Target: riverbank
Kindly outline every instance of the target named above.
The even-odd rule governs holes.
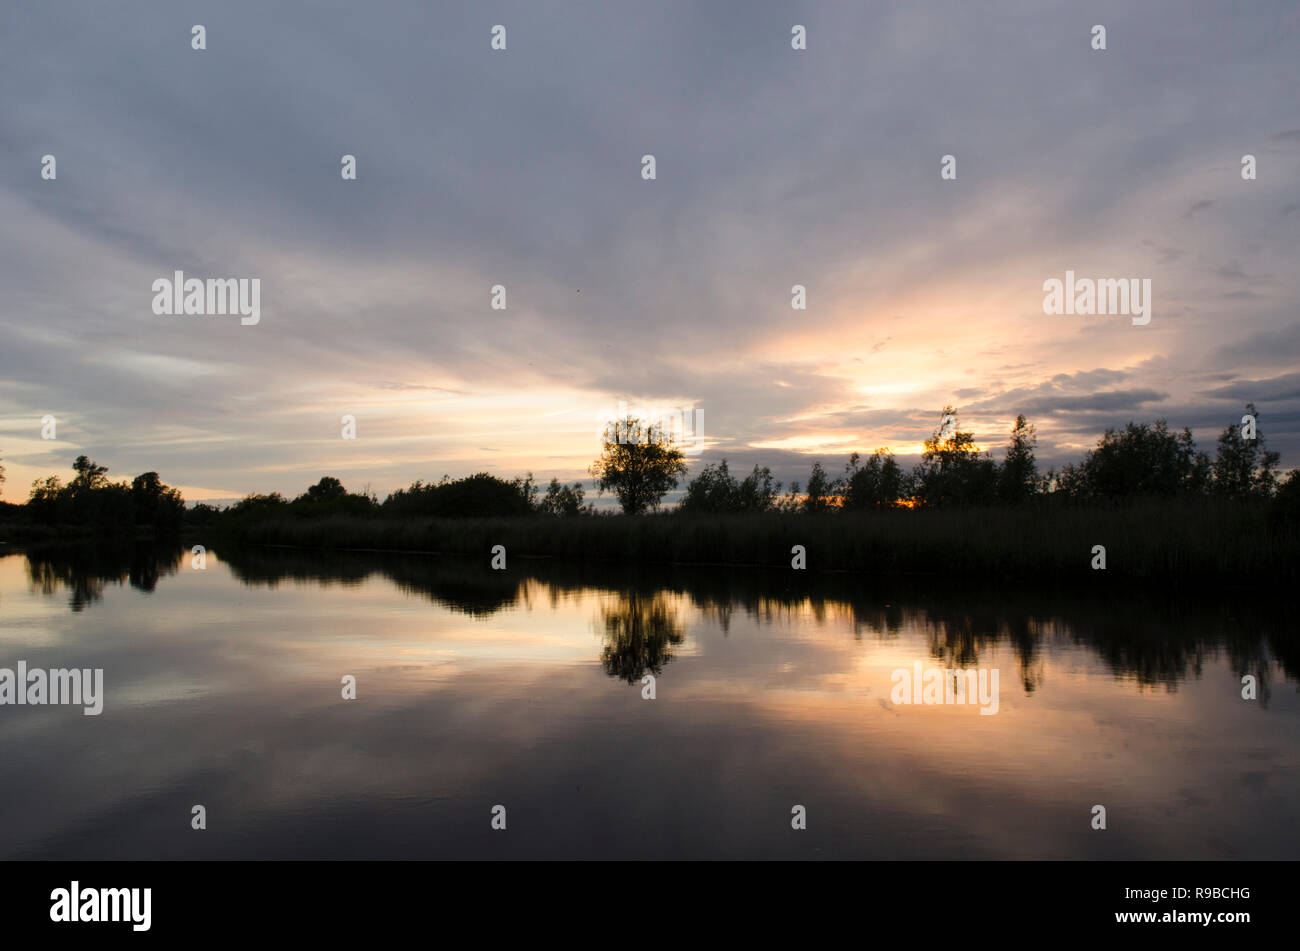
[[[950,573],[1007,577],[1069,576],[1100,571],[1096,545],[1105,548],[1105,572],[1136,578],[1257,578],[1295,576],[1300,558],[1300,533],[1294,523],[1283,524],[1270,517],[1267,505],[1194,499],[1144,502],[1113,507],[1026,506],[1009,508],[874,511],[854,513],[686,516],[677,514],[644,517],[602,516],[568,518],[392,519],[339,516],[314,519],[273,518],[253,521],[220,521],[208,530],[216,538],[247,545],[419,552],[489,557],[494,546],[504,546],[508,557],[536,557],[609,562],[791,567],[802,545],[807,571]]]

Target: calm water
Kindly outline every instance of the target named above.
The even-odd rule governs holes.
[[[964,588],[945,579],[897,580],[695,569],[633,572],[512,560],[508,571],[420,556],[210,551],[203,571],[178,551],[80,549],[0,556],[0,666],[104,668],[104,713],[85,717],[80,707],[0,706],[0,858],[235,858],[635,857],[896,858],[1300,858],[1300,648],[1292,610],[1256,592],[1123,592],[1094,578],[1081,590],[1041,590],[1022,584]],[[978,705],[891,703],[892,671],[970,666],[999,672],[998,713],[982,716]],[[1243,673],[1259,678],[1259,700],[1241,700]],[[207,807],[207,830],[190,829],[192,805]],[[1107,830],[1090,828],[1093,804],[1107,807]],[[507,831],[492,831],[490,809],[506,806]],[[357,677],[357,700],[341,699],[341,677]],[[806,807],[807,830],[791,830],[792,806]],[[642,699],[645,673],[655,673],[655,700]]]

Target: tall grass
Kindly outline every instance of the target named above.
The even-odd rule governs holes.
[[[504,545],[510,557],[539,557],[629,563],[639,562],[790,566],[792,545],[805,546],[808,569],[865,572],[898,571],[1000,576],[1076,575],[1090,569],[1095,544],[1105,546],[1108,574],[1139,578],[1273,577],[1296,574],[1300,544],[1296,526],[1270,522],[1264,505],[1197,498],[1138,502],[1110,507],[1040,506],[759,515],[539,517],[464,519],[394,519],[341,517],[255,521],[233,530],[233,539],[244,544],[487,555],[493,545]]]

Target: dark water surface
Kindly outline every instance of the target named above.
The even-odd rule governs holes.
[[[1020,582],[966,589],[946,579],[888,579],[723,569],[626,570],[511,560],[507,571],[427,556],[224,550],[195,571],[188,552],[93,547],[0,556],[0,668],[104,668],[104,712],[90,717],[74,706],[0,706],[0,857],[9,858],[1154,858],[1300,858],[1300,647],[1293,606],[1261,591],[1122,590],[1091,577],[1077,589],[1042,589]],[[998,670],[998,706],[892,703],[893,671],[935,667]],[[207,807],[207,830],[191,830],[192,805]],[[1257,677],[1259,699],[1242,700],[1242,676]],[[343,675],[357,677],[357,700],[341,699]],[[491,829],[491,808],[506,806],[507,830]],[[1094,804],[1106,806],[1107,829],[1091,829]],[[807,830],[791,829],[793,806],[806,807]],[[655,700],[642,699],[644,674],[655,674]]]

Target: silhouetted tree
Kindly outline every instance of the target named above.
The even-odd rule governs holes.
[[[43,480],[37,479],[33,481],[27,505],[27,509],[36,521],[45,524],[58,524],[69,520],[71,509],[71,496],[64,488],[59,476],[50,476]]]
[[[1170,432],[1164,418],[1151,425],[1131,422],[1120,432],[1110,427],[1081,463],[1064,466],[1058,478],[1058,490],[1074,498],[1087,499],[1116,499],[1128,497],[1174,496],[1202,491],[1208,480],[1210,463],[1204,453],[1198,453],[1189,428],[1177,434]]]
[[[638,419],[628,417],[607,427],[601,456],[593,463],[589,471],[598,481],[599,491],[613,490],[625,514],[639,515],[657,507],[664,494],[676,487],[679,478],[687,469],[682,451],[674,443],[671,434],[665,434],[656,427],[647,427]]]
[[[1276,523],[1289,529],[1300,523],[1300,468],[1292,470],[1285,479],[1281,481],[1271,502],[1269,511]]]
[[[885,449],[878,449],[862,464],[859,454],[854,452],[845,468],[843,506],[847,509],[858,510],[895,504],[906,496],[908,488],[908,479],[892,453]]]
[[[179,524],[183,503],[178,492],[163,485],[155,473],[145,473],[132,484],[107,481],[107,469],[82,455],[72,464],[76,475],[70,483],[63,485],[56,475],[34,481],[27,506],[28,513],[37,522],[102,529],[132,527],[141,522],[157,527],[174,527]]]
[[[526,479],[517,478],[509,481],[482,472],[457,480],[451,480],[446,476],[437,484],[425,484],[418,480],[408,488],[396,490],[386,498],[380,510],[386,514],[407,517],[480,517],[529,515],[533,510],[533,501],[536,491],[531,472]],[[349,499],[365,497],[349,495]]]
[[[1266,450],[1262,431],[1259,427],[1259,415],[1253,403],[1247,403],[1246,412],[1255,418],[1255,437],[1247,440],[1243,434],[1243,426],[1236,424],[1227,426],[1219,437],[1217,454],[1212,466],[1212,487],[1214,493],[1231,498],[1264,497],[1271,495],[1276,486],[1276,468],[1280,460],[1279,452]]]
[[[76,458],[72,467],[77,474],[69,485],[74,492],[78,492],[102,488],[108,484],[107,475],[107,467],[98,465],[83,454]]]
[[[997,489],[997,466],[990,457],[976,446],[973,433],[959,430],[956,410],[951,406],[945,406],[940,426],[926,442],[921,462],[914,471],[914,489],[918,501],[924,505],[935,506],[955,504],[983,504],[994,500]]]
[[[205,503],[198,503],[188,508],[183,514],[185,524],[195,527],[208,527],[215,523],[221,514],[221,510],[212,505]]]
[[[727,462],[724,458],[720,462],[707,465],[687,484],[685,494],[679,506],[680,511],[693,514],[731,512],[735,510],[738,482],[730,473]]]
[[[767,512],[773,510],[777,503],[777,497],[781,488],[781,483],[774,480],[770,468],[755,465],[750,474],[739,482],[734,497],[737,512]]]
[[[591,512],[592,506],[583,504],[584,496],[584,489],[581,482],[577,481],[570,485],[560,483],[554,476],[545,494],[538,505],[538,509],[544,514],[556,516],[572,516]]]
[[[1036,430],[1021,413],[1016,419],[1011,434],[1005,458],[998,472],[998,495],[1003,501],[1017,503],[1028,499],[1039,490],[1039,482],[1034,453],[1036,445]]]
[[[288,500],[278,492],[274,492],[268,495],[254,494],[247,495],[227,511],[237,514],[245,514],[257,511],[273,510],[288,505]]]
[[[679,511],[694,514],[730,512],[766,512],[774,509],[781,486],[781,482],[775,482],[769,468],[754,466],[753,471],[742,480],[738,480],[730,473],[727,462],[724,458],[718,463],[705,466],[689,483]]]
[[[314,485],[310,487],[298,499],[316,502],[326,502],[335,501],[346,497],[348,492],[339,479],[331,476],[324,476]]]
[[[184,503],[179,491],[165,485],[156,472],[151,471],[135,477],[131,485],[134,520],[136,524],[147,524],[159,529],[173,531],[179,528],[184,512]]]
[[[831,480],[819,461],[813,464],[810,474],[807,488],[803,502],[802,510],[807,513],[814,513],[826,511],[838,504],[838,496],[841,486],[837,480]]]

